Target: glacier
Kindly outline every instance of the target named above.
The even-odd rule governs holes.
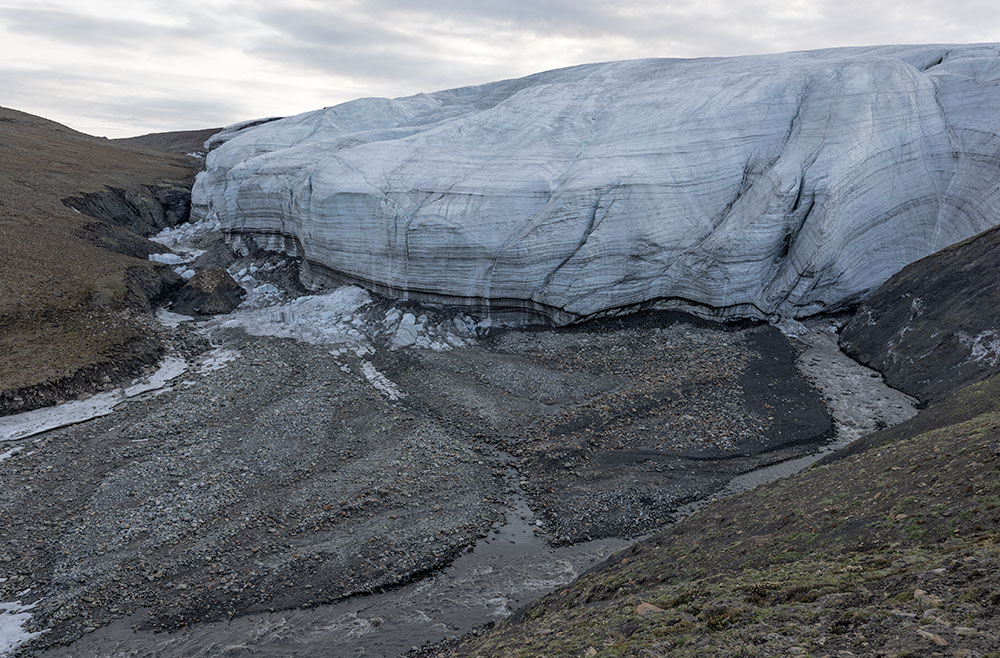
[[[583,65],[499,82],[396,99],[365,98],[292,117],[236,124],[209,140],[206,166],[193,187],[192,219],[216,222],[224,233],[302,258],[302,281],[311,287],[351,283],[397,298],[470,307],[490,316],[561,324],[643,308],[677,308],[706,317],[798,318],[851,306],[908,263],[1000,223],[1000,48],[996,44],[864,47],[729,58],[639,60]]]

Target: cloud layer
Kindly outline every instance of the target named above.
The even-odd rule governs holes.
[[[966,43],[1000,39],[1000,3],[975,0],[947,3],[918,0],[873,3],[859,0],[750,0],[738,3],[709,0],[648,1],[542,0],[515,2],[496,0],[295,0],[277,3],[260,0],[136,0],[130,1],[0,0],[0,104],[51,118],[85,132],[116,137],[148,132],[216,126],[258,116],[292,114],[364,96],[397,96],[524,75],[543,70],[587,62],[645,57],[725,56],[852,45],[896,43]]]

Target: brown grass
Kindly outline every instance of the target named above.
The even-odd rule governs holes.
[[[165,181],[188,181],[194,176],[197,160],[88,136],[47,120],[0,107],[0,414],[20,409],[14,398],[34,395],[87,370],[125,377],[140,366],[133,362],[139,352],[147,362],[158,355],[158,347],[142,329],[141,301],[129,294],[128,279],[152,270],[149,262],[111,252],[88,241],[83,227],[96,221],[65,206],[61,199],[85,192],[100,192],[108,186],[134,191]],[[51,402],[51,394],[43,401],[39,398],[34,405]]]

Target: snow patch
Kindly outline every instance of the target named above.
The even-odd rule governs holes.
[[[202,375],[221,369],[238,357],[240,353],[239,351],[227,348],[217,347],[207,353],[203,361],[199,364],[197,372]]]
[[[178,327],[182,323],[194,320],[193,316],[184,315],[172,312],[164,308],[156,308],[155,315],[162,325],[172,328]]]
[[[185,360],[181,358],[173,356],[168,356],[163,361],[158,370],[146,379],[138,382],[129,387],[125,388],[123,392],[126,398],[134,397],[146,392],[161,389],[170,381],[184,373],[187,369],[187,364]]]
[[[0,453],[0,463],[1,463],[15,454],[19,452],[23,449],[23,446],[16,446],[4,452]],[[0,579],[0,582],[3,582],[3,579]]]
[[[34,609],[34,605],[22,605],[17,602],[4,603],[0,601],[0,658],[11,656],[23,644],[41,635],[43,632],[29,632],[24,629],[31,617],[30,610]]]
[[[961,333],[956,334],[959,341],[964,345],[970,348],[971,353],[969,358],[974,361],[979,362],[988,363],[990,367],[996,367],[1000,362],[1000,336],[997,331],[990,329],[982,332],[973,338],[967,334]]]
[[[383,394],[391,401],[397,401],[406,395],[390,380],[382,373],[376,369],[374,365],[368,361],[362,361],[361,366],[362,372],[366,378],[376,390]]]
[[[166,383],[183,373],[188,365],[180,358],[170,356],[165,358],[158,370],[148,377],[137,379],[130,386],[96,394],[86,399],[73,401],[62,404],[0,418],[0,442],[22,439],[50,430],[108,415],[120,404],[127,399],[152,390],[162,389]]]
[[[0,418],[0,441],[9,441],[29,437],[53,429],[108,415],[123,399],[122,393],[119,389],[114,391],[99,393],[87,399],[68,402],[63,404]]]

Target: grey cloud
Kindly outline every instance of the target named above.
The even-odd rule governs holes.
[[[661,2],[642,0],[539,0],[513,3],[506,0],[335,0],[323,3],[272,3],[265,0],[242,0],[238,5],[179,0],[162,4],[163,11],[184,19],[169,25],[79,14],[68,0],[63,1],[63,10],[0,7],[0,26],[33,40],[37,51],[29,55],[42,64],[60,43],[83,45],[94,55],[89,71],[52,69],[28,75],[0,69],[1,103],[30,102],[32,106],[58,107],[92,121],[112,121],[116,116],[149,123],[150,129],[224,123],[274,111],[270,108],[247,107],[249,97],[261,98],[260,84],[248,82],[246,97],[224,97],[241,87],[223,76],[254,77],[255,65],[267,70],[273,83],[283,70],[309,87],[311,99],[317,89],[328,91],[330,103],[348,99],[338,84],[347,78],[351,89],[372,89],[389,96],[485,82],[582,62],[640,57],[733,55],[861,44],[929,42],[965,42],[990,38],[1000,24],[1000,6],[991,0],[973,0],[947,5],[935,0],[875,3],[870,0],[819,0],[799,4],[782,0],[672,0]],[[185,86],[173,69],[175,52],[201,52],[205,63],[198,79]],[[137,79],[129,72],[127,57],[149,57],[156,72]],[[483,56],[469,57],[447,50],[456,39],[465,47],[483,44]],[[228,68],[220,53],[243,53],[238,66]],[[550,37],[562,38],[571,50],[559,57],[560,43]],[[213,75],[226,82],[223,92],[211,83]],[[543,53],[545,61],[532,61],[527,51]],[[184,100],[169,92],[185,88]],[[546,47],[528,48],[534,39]],[[312,109],[314,99],[298,109]]]
[[[100,18],[72,12],[44,9],[0,8],[0,24],[4,24],[12,31],[36,36],[56,42],[81,44],[101,48],[111,46],[130,47],[138,44],[161,43],[182,40],[196,41],[206,38],[213,33],[215,27],[188,20],[183,27],[164,26],[151,23],[119,19],[111,17]]]

